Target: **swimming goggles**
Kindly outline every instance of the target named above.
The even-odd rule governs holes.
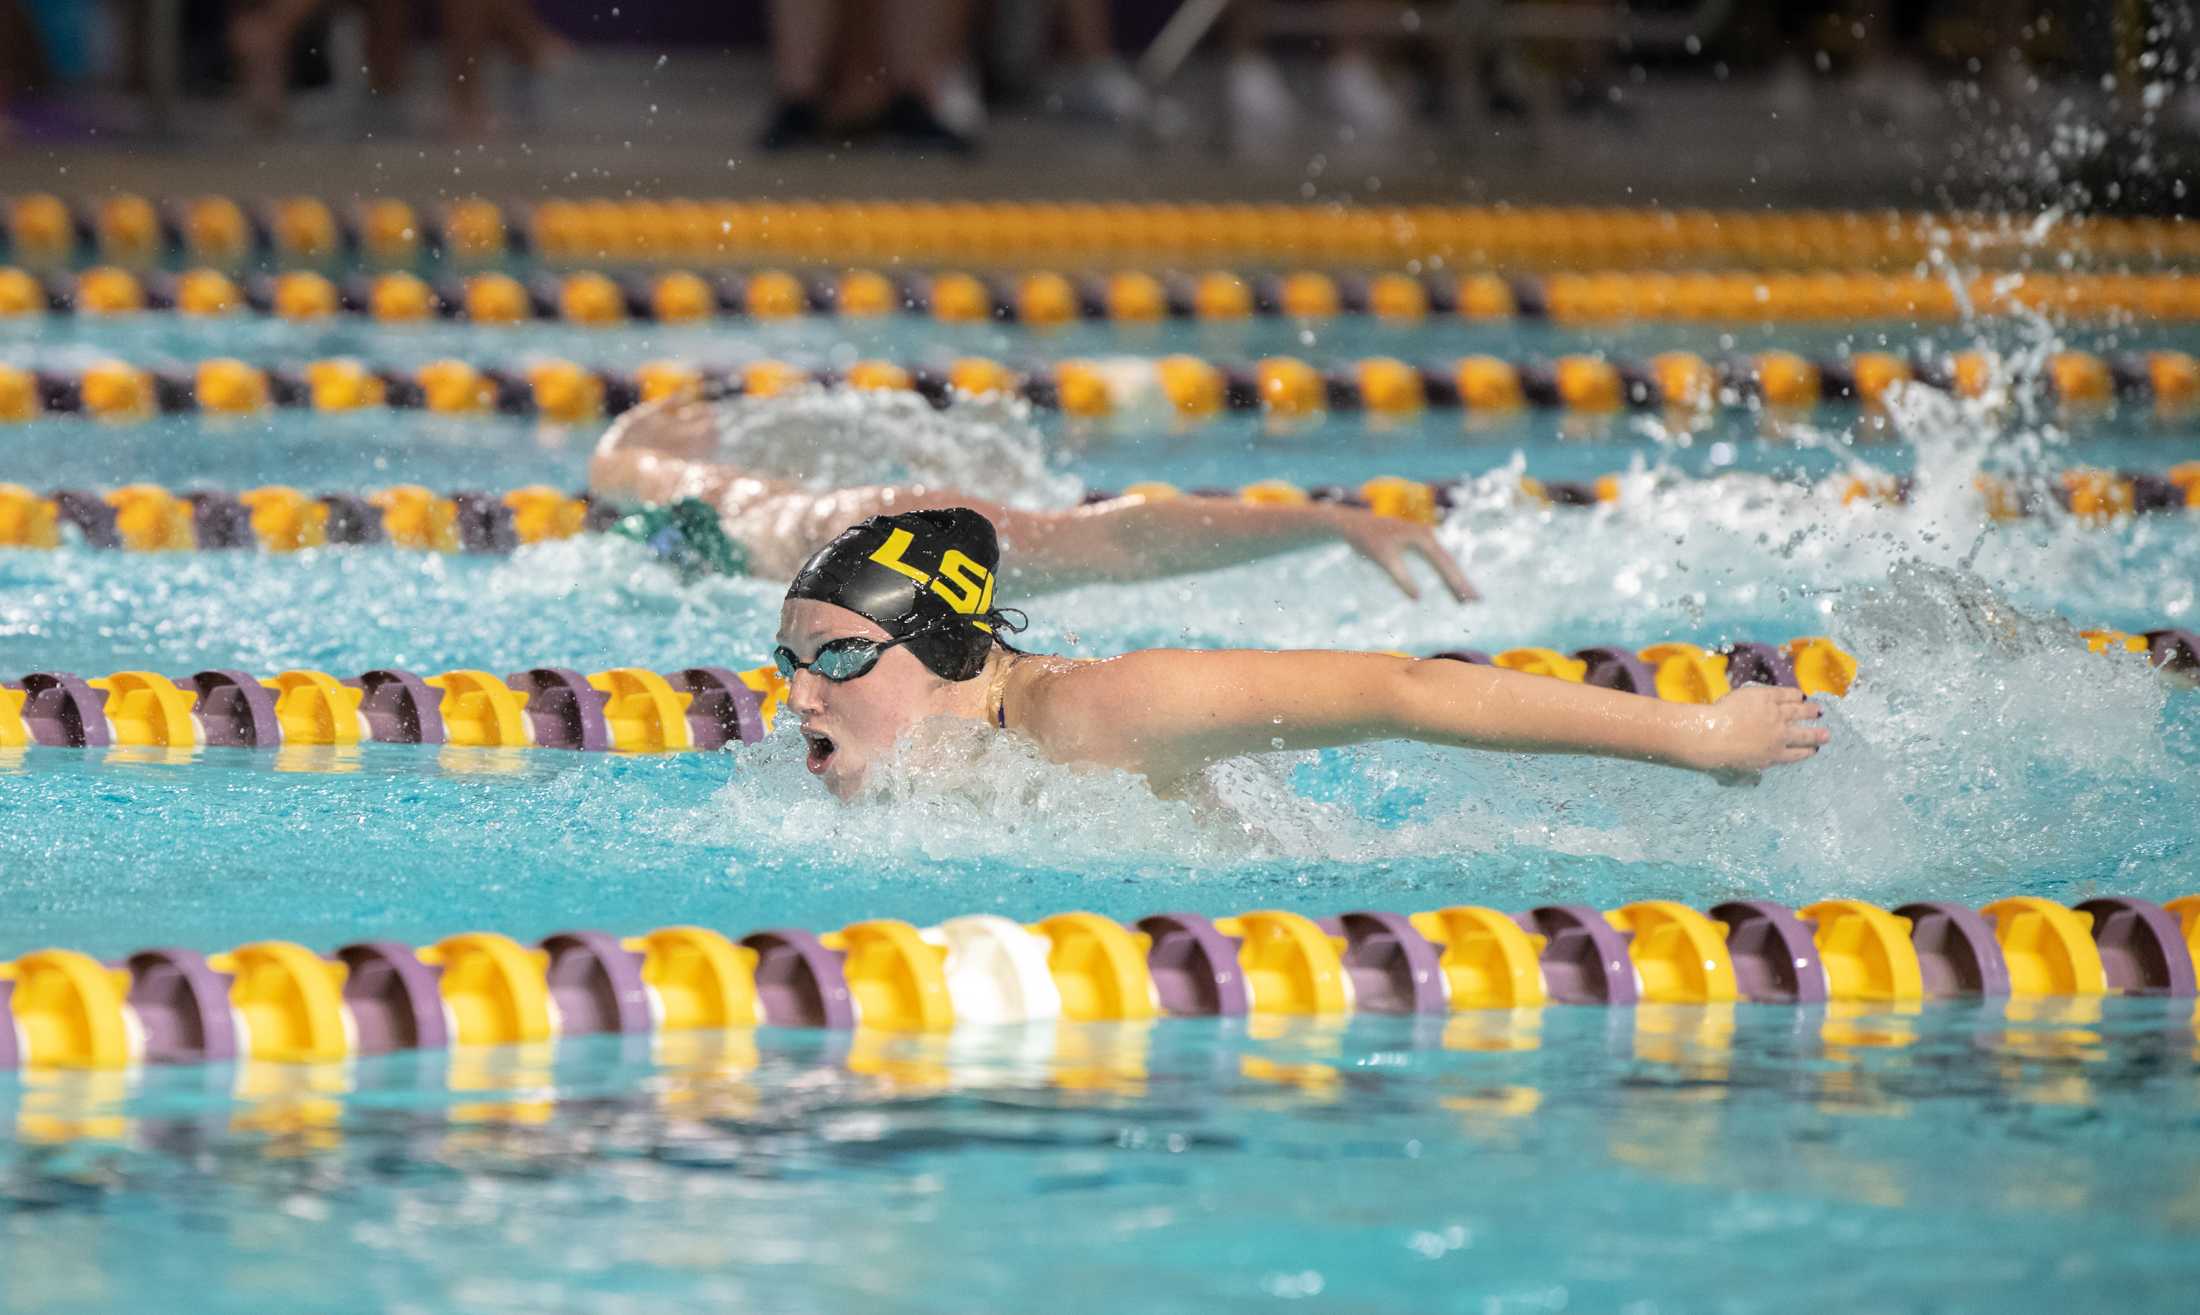
[[[870,672],[887,650],[925,636],[938,633],[945,627],[932,627],[903,636],[884,640],[876,640],[860,637],[845,637],[830,641],[821,646],[809,662],[798,661],[792,651],[783,644],[775,648],[773,656],[781,678],[791,682],[798,671],[811,670],[827,681],[838,683],[854,680]]]

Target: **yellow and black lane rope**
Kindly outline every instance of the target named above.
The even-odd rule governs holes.
[[[2111,356],[2073,350],[2055,352],[2022,375],[1990,351],[1964,351],[1945,356],[1872,351],[1816,358],[1775,350],[1715,359],[1686,351],[1619,360],[1587,353],[1517,361],[1482,354],[1428,365],[1375,356],[1328,369],[1285,355],[1230,366],[1192,355],[1067,360],[1018,368],[994,359],[968,356],[936,365],[861,359],[841,369],[815,370],[770,358],[724,369],[668,359],[626,370],[598,369],[551,356],[484,365],[448,358],[409,368],[381,367],[343,357],[272,369],[225,357],[154,369],[110,358],[74,368],[37,369],[0,363],[0,424],[68,414],[127,424],[167,413],[249,416],[279,407],[330,412],[386,407],[454,414],[502,413],[575,424],[618,413],[644,401],[684,395],[770,395],[805,385],[915,391],[942,406],[957,396],[1012,395],[1083,420],[1155,412],[1194,425],[1227,412],[1253,412],[1286,422],[1344,410],[1395,420],[1438,409],[1492,417],[1536,408],[1594,417],[1634,409],[1689,416],[1727,409],[1797,412],[1828,402],[1883,407],[1899,389],[1916,385],[1981,399],[2026,387],[2075,412],[2129,401],[2174,417],[2200,406],[2200,361],[2178,350],[2131,351]]]
[[[501,675],[470,668],[423,675],[388,666],[342,678],[320,670],[287,670],[268,676],[221,668],[180,676],[133,669],[88,679],[63,671],[37,671],[0,683],[0,749],[58,748],[253,749],[347,746],[376,742],[495,748],[644,752],[714,749],[760,739],[769,731],[788,689],[771,665],[738,671],[704,665],[666,672],[624,667],[591,673],[543,665]],[[1860,677],[1858,659],[1825,636],[1802,636],[1779,642],[1601,644],[1570,651],[1522,646],[1493,652],[1462,647],[1429,655],[1683,703],[1711,703],[1746,683],[1785,686],[1813,695],[1845,696]],[[2124,656],[2182,676],[2200,672],[2200,639],[2187,629],[2161,629],[2138,633],[2091,628],[2078,638],[2092,653]]]
[[[539,484],[503,491],[435,491],[419,485],[395,485],[359,493],[311,493],[283,484],[233,491],[139,483],[99,491],[65,488],[40,491],[20,483],[0,482],[0,548],[53,549],[68,546],[148,552],[248,549],[287,552],[330,546],[379,545],[443,552],[499,553],[529,544],[606,531],[626,513],[589,496]],[[2156,472],[2077,468],[2029,480],[1981,475],[1976,484],[1989,516],[2013,520],[2057,508],[2084,524],[2107,524],[2132,515],[2200,512],[2200,460]],[[1130,494],[1151,498],[1212,497],[1263,505],[1329,503],[1364,507],[1383,515],[1433,524],[1458,501],[1458,490],[1470,481],[1426,481],[1383,475],[1355,485],[1301,485],[1273,478],[1233,488],[1184,488],[1152,481],[1088,495],[1094,501]],[[1630,498],[1630,478],[1613,473],[1590,480],[1520,478],[1516,489],[1526,507],[1589,508],[1622,504]],[[1843,504],[1901,505],[1915,489],[1909,477],[1846,475],[1821,484],[1822,494]]]
[[[1944,900],[1882,906],[1844,897],[1793,908],[1767,900],[1732,900],[1700,910],[1673,899],[1641,898],[1607,911],[1581,905],[1352,909],[1324,919],[1272,908],[1219,917],[1163,912],[1128,923],[1077,910],[1021,922],[994,913],[964,914],[929,927],[874,917],[821,933],[781,926],[736,935],[706,926],[663,926],[636,936],[576,927],[527,943],[493,931],[461,931],[425,947],[368,938],[321,953],[291,940],[259,940],[210,955],[164,943],[109,964],[77,950],[46,947],[0,962],[0,1006],[15,1022],[0,1032],[0,1070],[78,1070],[84,1079],[23,1110],[21,1131],[42,1141],[127,1135],[112,1079],[149,1065],[280,1064],[316,1074],[316,1095],[348,1090],[344,1066],[364,1055],[500,1046],[526,1080],[526,1101],[470,1105],[468,1119],[540,1120],[555,1092],[548,1047],[562,1040],[607,1034],[654,1038],[670,1054],[707,1054],[713,1077],[729,1062],[712,1044],[765,1027],[852,1030],[847,1069],[948,1082],[946,1060],[889,1039],[976,1026],[1133,1023],[1101,1049],[1066,1045],[1047,1076],[1074,1089],[1145,1078],[1153,1022],[1188,1017],[1476,1016],[1530,1029],[1545,1006],[1831,1006],[1832,1016],[1912,1012],[1932,1000],[2094,1000],[2113,995],[2193,998],[2200,945],[2200,894],[2163,903],[2101,895],[2070,906],[2037,896],[2009,896],[1977,908]],[[1445,1030],[1444,1044],[1486,1049],[1503,1032]],[[1908,1045],[1912,1031],[1875,1023],[1873,1047]],[[1828,1047],[1852,1052],[1854,1023],[1827,1022]],[[452,1090],[481,1097],[515,1091],[460,1078],[453,1064]],[[1247,1061],[1246,1076],[1292,1083],[1312,1080]]]
[[[320,747],[382,742],[500,748],[641,752],[711,749],[759,739],[770,729],[787,685],[771,666],[739,671],[704,666],[663,673],[628,667],[586,674],[546,665],[501,675],[465,668],[425,676],[391,667],[341,678],[319,670],[287,670],[269,677],[219,668],[178,677],[134,669],[88,679],[63,671],[33,672],[0,684],[0,750],[42,747],[167,749]],[[1517,648],[1494,654],[1462,649],[1435,655],[1682,702],[1712,702],[1735,685],[1753,681],[1840,695],[1858,676],[1854,657],[1822,637],[1805,637],[1779,645],[1740,643],[1714,649],[1677,641],[1638,649],[1607,645],[1570,654],[1543,648]],[[2140,652],[2148,651],[2145,636],[2117,636]]]
[[[309,268],[246,276],[202,266],[171,274],[103,265],[70,274],[0,265],[0,319],[69,313],[92,318],[170,311],[201,320],[255,312],[301,323],[356,316],[395,326],[442,320],[478,325],[554,322],[584,326],[704,323],[736,318],[763,323],[819,314],[857,320],[901,313],[946,324],[1003,323],[1044,330],[1081,322],[1133,327],[1174,320],[1220,325],[1263,317],[1311,321],[1358,315],[1401,326],[1445,319],[1476,322],[1537,321],[1580,327],[1650,321],[1734,324],[1897,322],[1956,323],[1968,317],[2034,313],[2064,321],[2186,323],[2200,318],[2200,279],[2175,272],[1986,274],[1963,278],[1842,268],[1779,272],[1401,273],[1338,275],[1312,269],[1270,273],[1119,270],[1075,275],[1044,269],[1013,274],[760,268],[736,271],[542,272],[527,276],[485,270],[427,280],[407,270],[332,276]]]
[[[2072,217],[2043,230],[2034,214],[1484,206],[1269,205],[854,200],[826,202],[678,198],[555,198],[524,205],[469,198],[423,207],[393,197],[338,204],[303,195],[253,201],[212,194],[158,201],[125,192],[74,203],[48,192],[0,200],[0,235],[13,262],[44,268],[68,264],[84,255],[124,264],[149,264],[175,256],[232,270],[260,259],[411,265],[428,258],[476,264],[529,255],[551,263],[945,262],[1042,265],[1066,260],[1124,264],[1159,261],[1244,262],[1368,268],[1547,269],[1860,266],[1903,270],[1942,252],[1965,263],[1993,266],[2070,258],[2116,267],[2174,266],[2200,257],[2200,226],[2178,218]]]

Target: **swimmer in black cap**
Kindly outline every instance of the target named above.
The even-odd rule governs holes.
[[[1519,752],[1581,753],[1651,761],[1716,773],[1748,773],[1809,758],[1827,739],[1818,707],[1792,688],[1744,687],[1707,706],[1680,704],[1486,666],[1367,653],[1149,650],[1098,661],[1017,652],[1002,637],[1021,627],[1020,616],[995,600],[998,541],[988,519],[969,508],[941,508],[872,517],[840,533],[801,566],[783,604],[775,661],[790,685],[787,707],[801,718],[809,769],[842,799],[859,792],[870,764],[916,723],[939,717],[966,719],[1026,735],[1052,760],[1117,767],[1144,777],[1159,794],[1179,793],[1212,763],[1242,755],[1393,738]]]
[[[1061,511],[1028,511],[979,500],[953,489],[877,486],[819,492],[760,476],[713,459],[719,436],[714,412],[705,404],[654,403],[629,412],[607,430],[590,463],[590,491],[613,502],[676,505],[696,500],[716,509],[733,550],[684,542],[673,554],[685,558],[735,560],[751,574],[782,580],[838,529],[870,516],[931,508],[972,507],[997,526],[1006,551],[1005,575],[1020,591],[1031,592],[1090,583],[1141,580],[1227,567],[1321,544],[1343,542],[1382,569],[1410,599],[1421,595],[1407,558],[1422,558],[1454,599],[1464,603],[1478,596],[1453,557],[1427,526],[1340,505],[1256,506],[1218,498],[1151,499],[1133,496]],[[634,537],[650,540],[663,534],[662,516],[636,522]]]

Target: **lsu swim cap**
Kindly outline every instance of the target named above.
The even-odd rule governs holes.
[[[810,557],[790,585],[786,596],[833,603],[867,617],[897,638],[921,634],[906,646],[934,673],[953,682],[978,676],[1002,619],[993,602],[1000,544],[990,520],[969,508],[914,511],[870,518],[842,532]]]

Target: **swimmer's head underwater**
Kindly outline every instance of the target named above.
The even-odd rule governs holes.
[[[1711,705],[1681,704],[1490,667],[1373,653],[1147,650],[1099,661],[1021,654],[1001,637],[1023,627],[993,598],[1001,551],[993,525],[977,511],[958,507],[875,516],[848,529],[810,556],[786,593],[775,656],[808,747],[807,765],[838,798],[859,794],[871,766],[911,728],[934,717],[967,719],[1024,734],[1054,761],[1118,768],[1142,776],[1159,793],[1176,793],[1215,761],[1250,754],[1400,738],[1463,748],[1601,755],[1741,776],[1810,758],[1827,739],[1819,706],[1792,689],[1744,686]]]

